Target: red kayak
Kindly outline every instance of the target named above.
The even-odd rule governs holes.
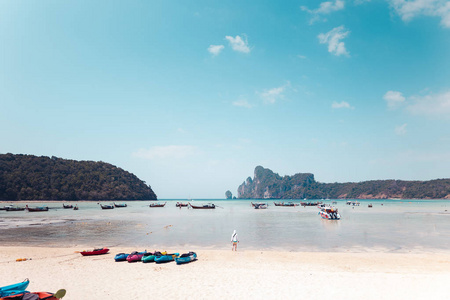
[[[103,248],[99,249],[95,249],[92,251],[84,251],[80,252],[82,256],[83,255],[84,256],[99,255],[108,253],[109,249],[107,248]]]

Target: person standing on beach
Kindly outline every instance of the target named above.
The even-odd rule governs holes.
[[[237,251],[237,245],[239,242],[236,230],[235,229],[231,237],[232,249],[232,251]]]

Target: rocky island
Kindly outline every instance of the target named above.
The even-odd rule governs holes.
[[[292,176],[281,176],[269,169],[258,166],[255,168],[253,180],[250,176],[238,188],[238,198],[249,199],[320,199],[324,198],[339,199],[390,199],[394,198],[403,199],[450,199],[450,179],[439,179],[427,181],[380,180],[358,182],[336,183],[322,183],[316,181],[313,174],[309,173],[299,173]]]

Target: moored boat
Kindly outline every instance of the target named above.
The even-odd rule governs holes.
[[[167,254],[159,256],[155,256],[154,260],[156,264],[157,263],[163,263],[172,261],[177,257],[179,256],[179,253],[174,253],[170,254]]]
[[[299,206],[299,204],[296,204],[292,202],[274,202],[275,206],[286,206],[290,207]]]
[[[320,210],[319,214],[323,219],[332,220],[339,220],[341,217],[339,213],[338,214],[338,209],[334,207],[324,207]]]
[[[114,203],[114,206],[117,208],[122,208],[127,207],[127,204],[125,203]]]
[[[106,205],[100,204],[101,208],[104,209],[114,209],[114,205]]]
[[[176,207],[188,207],[188,203],[177,202],[176,205]]]
[[[44,206],[32,208],[28,207],[28,205],[26,205],[26,209],[30,212],[42,212],[47,211],[50,209],[46,206]]]
[[[12,205],[6,205],[8,206],[0,207],[0,210],[6,210],[10,207],[12,207]]]
[[[73,208],[73,205],[69,204],[67,205],[63,204],[63,208],[65,209],[69,209]]]
[[[105,254],[109,252],[109,249],[107,248],[100,248],[90,251],[82,251],[79,253],[83,256],[87,256],[98,255]]]
[[[25,207],[12,206],[8,206],[7,208],[6,206],[6,211],[24,211],[25,209]]]
[[[189,202],[190,207],[194,209],[215,209],[215,204],[211,203],[210,203],[203,205],[199,205],[201,206],[194,205],[190,203]]]
[[[127,258],[130,254],[123,253],[119,253],[115,255],[114,259],[116,262],[125,261],[127,260]]]
[[[189,253],[185,253],[181,255],[180,256],[175,258],[176,263],[177,265],[191,262],[192,261],[196,260],[197,256],[195,252],[190,251]]]
[[[130,263],[132,262],[136,262],[141,261],[144,254],[148,252],[146,250],[142,252],[135,251],[131,253],[131,254],[127,256],[126,260]]]
[[[268,208],[268,204],[266,203],[256,203],[253,205],[255,209],[266,209]]]
[[[26,279],[22,282],[18,283],[2,287],[0,287],[0,297],[5,297],[16,294],[23,293],[27,288],[29,284],[29,279]]]
[[[166,203],[167,202],[163,203],[159,203],[160,202],[156,203],[153,203],[148,206],[153,208],[154,207],[164,207]]]

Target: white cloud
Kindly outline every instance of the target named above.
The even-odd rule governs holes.
[[[418,16],[422,15],[429,16],[433,16],[441,18],[441,25],[445,27],[450,28],[450,2],[447,0],[413,0],[409,1],[403,0],[389,0],[390,4],[399,15],[403,21],[409,21]]]
[[[298,58],[302,59],[306,59],[307,57],[303,55],[299,55],[301,54],[297,55]]]
[[[310,21],[310,25],[311,24],[321,19],[321,15],[326,15],[331,13],[337,11],[344,9],[344,1],[339,0],[335,0],[334,2],[330,1],[322,2],[317,9],[309,10],[306,6],[302,6],[300,7],[302,10],[307,12],[314,16],[312,18]],[[323,19],[324,22],[327,19]]]
[[[264,90],[263,92],[259,93],[260,95],[263,99],[265,103],[268,103],[273,104],[278,100],[284,98],[284,93],[286,89],[286,88],[290,86],[290,82],[286,82],[288,83],[280,87],[273,88],[268,90]]]
[[[214,56],[216,56],[220,54],[220,53],[224,48],[224,46],[222,45],[210,45],[207,50]]]
[[[422,115],[434,117],[442,116],[440,117],[450,118],[450,91],[439,94],[432,94],[424,96],[413,96],[408,98],[409,103],[406,108],[409,112],[415,115]]]
[[[236,51],[244,53],[249,53],[250,51],[250,47],[249,49],[247,38],[244,36],[245,39],[241,38],[238,34],[236,37],[228,36],[225,37],[225,39],[229,41],[230,45],[234,51]]]
[[[232,105],[240,107],[250,108],[254,107],[245,99],[240,99],[238,100],[233,102]]]
[[[139,158],[147,159],[151,160],[158,159],[182,159],[194,155],[198,153],[198,149],[194,146],[182,145],[171,145],[169,146],[155,146],[148,149],[144,149],[142,148],[133,153],[132,156]]]
[[[395,133],[398,135],[405,135],[407,131],[406,129],[407,125],[406,123],[402,125],[400,125],[395,127]]]
[[[318,35],[319,41],[320,43],[324,44],[328,44],[328,51],[333,54],[337,56],[344,55],[349,56],[349,54],[345,47],[345,44],[341,40],[347,37],[347,35],[351,32],[346,30],[344,26],[343,25],[338,27],[337,27],[326,33],[322,33]]]
[[[332,104],[332,108],[335,109],[345,108],[349,109],[353,109],[355,108],[351,106],[348,102],[344,101],[343,101],[339,103],[335,101]]]
[[[405,101],[405,97],[403,96],[401,92],[395,91],[388,91],[383,97],[383,99],[387,102],[388,108],[393,109],[399,107]]]

